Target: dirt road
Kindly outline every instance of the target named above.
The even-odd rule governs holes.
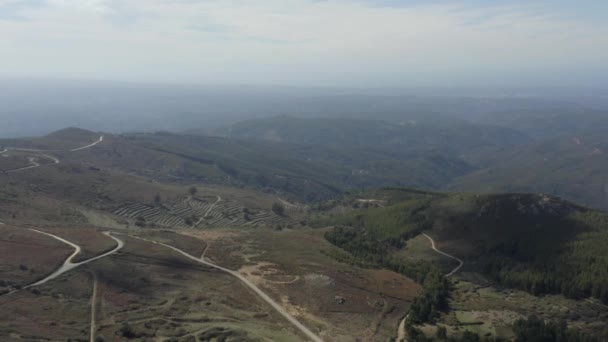
[[[90,342],[96,342],[95,338],[96,332],[96,308],[97,286],[97,277],[95,273],[93,271],[93,281],[94,279],[91,301],[91,309],[90,330]]]
[[[28,160],[29,161],[31,165],[24,167],[16,169],[10,170],[6,170],[5,173],[12,173],[22,171],[39,167],[45,165],[49,165],[47,164],[41,164],[37,161],[35,157],[29,157]],[[58,164],[61,162],[57,158],[46,154],[42,154],[39,156],[45,157],[52,160],[54,162],[51,164]]]
[[[451,271],[444,276],[449,277],[451,276],[460,270],[460,269],[464,264],[463,260],[460,259],[449,254],[439,250],[436,248],[434,240],[429,236],[423,232],[422,236],[423,235],[431,242],[431,246],[434,251],[442,255],[455,260],[460,264]]]
[[[464,264],[463,260],[460,259],[442,251],[436,248],[434,240],[427,234],[423,233],[422,235],[426,237],[430,241],[432,249],[436,252],[442,255],[455,260],[458,261],[459,265],[453,269],[448,273],[444,276],[449,277],[453,275],[460,270]],[[404,319],[400,323],[398,327],[397,339],[395,340],[398,342],[402,341],[406,342],[406,337],[405,326],[407,319],[409,315],[406,315]]]
[[[59,164],[60,160],[57,158],[48,154],[41,153],[42,152],[61,152],[61,150],[44,150],[30,149],[12,148],[6,149],[6,148],[0,153],[5,153],[10,151],[25,152],[29,152],[40,153],[37,157],[41,156],[52,160],[54,164]],[[30,169],[36,168],[49,164],[41,164],[36,161],[35,157],[28,158],[31,165],[13,170],[8,170],[4,173],[13,173],[23,171]],[[98,140],[88,145],[69,150],[66,152],[73,152],[82,150],[90,148],[95,146],[103,141],[104,136],[100,136]]]
[[[95,142],[88,145],[77,148],[70,150],[70,152],[73,152],[90,148],[95,146],[103,141],[104,137],[105,136],[100,136],[100,138],[96,141]]]
[[[210,267],[218,269],[231,275],[237,278],[257,294],[261,298],[270,305],[280,314],[311,340],[315,342],[322,342],[322,339],[306,327],[290,314],[281,306],[254,284],[239,273],[204,260],[193,256],[175,247],[162,243],[145,239],[140,237],[132,236],[133,237],[147,242],[164,246],[175,251],[192,260]]]
[[[208,215],[211,211],[216,205],[218,203],[223,199],[218,194],[216,202],[213,203],[205,213],[194,225],[194,227],[197,227]]]
[[[74,247],[75,251],[65,260],[64,264],[51,274],[35,283],[22,287],[26,289],[34,286],[38,286],[58,277],[63,274],[75,268],[91,262],[111,255],[123,248],[124,242],[116,237],[112,236],[110,232],[104,232],[104,234],[117,242],[117,244],[115,248],[103,254],[77,263],[73,263],[72,260],[75,256],[79,254],[81,250],[80,246],[73,243],[58,236],[45,232],[40,231],[33,229],[29,229],[32,231],[49,236],[69,245]]]

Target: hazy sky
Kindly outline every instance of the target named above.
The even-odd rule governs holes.
[[[481,85],[608,85],[608,0],[587,1],[411,0],[88,0],[0,0],[0,77],[43,77],[176,82],[345,86]]]

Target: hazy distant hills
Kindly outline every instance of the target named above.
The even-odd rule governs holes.
[[[437,88],[417,89],[392,89],[388,88],[368,89],[345,88],[341,89],[320,88],[180,85],[144,84],[95,81],[44,80],[22,80],[0,79],[0,137],[36,136],[71,126],[110,133],[166,131],[185,131],[195,129],[209,131],[244,120],[282,115],[310,118],[324,117],[329,118],[374,119],[396,124],[409,121],[447,123],[451,120],[462,120],[492,124],[501,116],[526,115],[540,112],[571,113],[590,108],[601,110],[608,108],[607,94],[606,90],[572,89],[495,89],[490,88],[464,89]]]
[[[597,135],[588,134],[584,135],[555,138],[519,147],[496,159],[489,167],[478,170],[453,182],[451,189],[486,191],[534,191],[563,196],[579,203],[605,209],[608,208],[608,156],[608,142],[603,134]]]
[[[375,168],[359,167],[367,172],[366,177],[382,179],[382,184],[391,183],[433,189],[455,189],[465,191],[508,191],[543,192],[561,196],[598,208],[608,208],[608,178],[603,172],[608,164],[605,153],[608,149],[608,116],[604,112],[575,110],[576,114],[543,110],[527,115],[488,114],[477,123],[456,119],[423,122],[411,121],[396,124],[378,120],[278,117],[244,121],[223,128],[215,133],[238,141],[258,141],[276,145],[287,144],[306,145],[309,152],[333,148],[357,157],[358,165],[380,160],[387,161],[389,157],[401,161],[400,168],[384,163],[377,163]],[[415,178],[415,174],[426,174],[430,182]],[[442,162],[428,163],[439,158]],[[387,174],[402,176],[395,179]]]
[[[608,120],[602,112],[584,111],[577,115],[543,110],[529,116],[521,115],[486,114],[485,119],[479,118],[475,121],[453,118],[429,117],[395,123],[382,120],[280,116],[242,121],[214,130],[191,130],[186,134],[164,133],[131,134],[109,137],[112,149],[103,154],[98,154],[93,162],[138,173],[155,170],[152,176],[184,181],[197,180],[213,183],[252,187],[269,191],[277,191],[301,200],[312,201],[329,198],[342,193],[382,186],[403,186],[423,189],[495,192],[540,192],[564,197],[595,208],[608,209],[608,177],[605,172],[608,166],[607,152]],[[67,148],[98,139],[98,134],[80,129],[70,128],[35,139],[0,140],[0,145],[30,148],[57,149]]]
[[[239,139],[252,139],[313,145],[338,146],[353,148],[362,147],[384,147],[387,153],[399,153],[390,149],[427,151],[437,149],[459,153],[468,152],[482,148],[510,146],[523,143],[529,140],[526,135],[511,129],[487,125],[474,125],[462,120],[455,119],[435,120],[424,119],[403,121],[398,123],[393,123],[377,120],[331,118],[300,118],[285,116],[245,121],[230,126],[219,131],[222,135]]]
[[[599,208],[608,208],[604,171],[603,143],[608,135],[608,107],[605,90],[479,89],[462,90],[450,89],[335,89],[174,86],[78,81],[2,81],[0,85],[1,116],[0,137],[32,136],[70,126],[82,127],[117,134],[121,132],[187,132],[183,134],[142,134],[115,138],[113,146],[125,156],[134,156],[133,160],[104,158],[129,170],[143,170],[158,165],[157,154],[170,155],[166,175],[192,179],[196,178],[272,189],[278,188],[304,198],[312,198],[316,192],[322,199],[337,192],[358,190],[375,186],[394,185],[433,189],[454,189],[470,191],[540,191],[558,195]],[[28,140],[24,148],[70,147],[69,138],[53,143],[50,135],[42,141]],[[304,186],[305,180],[323,183],[323,191]],[[19,141],[4,139],[0,144],[14,146]],[[577,138],[586,148],[571,144]]]

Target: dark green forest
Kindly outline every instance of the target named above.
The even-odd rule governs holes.
[[[608,255],[604,252],[608,242],[608,215],[569,203],[561,199],[544,195],[518,194],[495,195],[414,193],[405,201],[379,208],[358,209],[326,219],[323,224],[340,226],[327,234],[327,239],[334,244],[350,252],[354,259],[374,262],[398,271],[417,280],[421,279],[416,268],[395,263],[392,254],[404,246],[406,240],[422,231],[427,231],[439,241],[457,244],[467,240],[467,245],[458,247],[461,258],[474,262],[480,268],[473,270],[483,273],[500,284],[525,290],[535,295],[560,293],[570,298],[580,299],[592,296],[608,304]]]
[[[526,319],[521,319],[516,321],[513,328],[515,333],[517,342],[599,342],[603,340],[601,338],[588,335],[575,328],[568,328],[566,322],[562,321],[549,321],[547,322],[535,316],[531,316]]]

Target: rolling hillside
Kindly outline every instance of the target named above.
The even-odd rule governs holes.
[[[353,161],[359,161],[355,168],[365,172],[373,171],[377,177],[383,177],[387,183],[372,182],[365,185],[394,185],[439,190],[494,192],[542,192],[559,196],[597,209],[608,209],[608,180],[603,172],[608,164],[605,159],[608,118],[604,113],[575,107],[551,111],[548,104],[537,104],[530,99],[530,104],[522,107],[513,102],[511,111],[499,111],[469,116],[470,122],[449,118],[405,121],[397,124],[381,121],[351,119],[278,117],[245,121],[224,128],[217,133],[236,141],[262,142],[279,145],[297,144],[307,146],[307,158],[326,160],[339,160],[344,166]],[[345,159],[322,153],[330,147],[354,157]],[[389,158],[403,161],[399,163],[386,162]],[[401,179],[392,175],[401,173],[405,176]],[[370,164],[375,167],[365,167],[365,160]]]
[[[446,118],[441,120],[424,118],[404,120],[397,123],[391,123],[379,120],[336,118],[302,118],[282,116],[269,118],[245,121],[224,128],[218,131],[219,134],[237,139],[249,139],[312,145],[337,146],[353,149],[374,147],[385,149],[387,153],[396,154],[440,150],[445,153],[464,153],[471,154],[481,150],[511,146],[525,143],[530,140],[525,135],[514,130],[488,125],[471,124],[466,121]]]
[[[311,201],[329,198],[346,192],[387,185],[414,186],[432,188],[439,188],[455,177],[466,174],[471,168],[469,164],[458,158],[431,149],[421,153],[393,152],[378,148],[348,148],[337,146],[309,145],[251,140],[241,140],[216,137],[196,136],[158,133],[154,134],[135,134],[119,137],[114,141],[115,150],[107,153],[131,154],[133,158],[123,159],[125,168],[149,155],[149,162],[156,163],[161,155],[166,162],[161,169],[167,170],[165,176],[176,179],[198,179],[213,183],[237,185],[282,192],[302,200]],[[117,157],[107,161],[115,164]],[[141,169],[153,169],[142,164]],[[141,152],[132,154],[133,149]]]
[[[422,232],[426,232],[438,241],[442,249],[465,260],[465,269],[482,273],[501,284],[523,289],[534,294],[559,293],[572,298],[595,297],[608,304],[608,259],[603,252],[608,241],[608,215],[581,207],[558,198],[545,195],[517,194],[477,195],[473,194],[413,193],[406,190],[391,190],[381,196],[388,197],[388,206],[357,210],[330,218],[323,224],[340,225],[327,238],[335,244],[345,249],[362,261],[378,261],[399,266],[398,254],[408,239]],[[394,200],[406,196],[405,200]]]

